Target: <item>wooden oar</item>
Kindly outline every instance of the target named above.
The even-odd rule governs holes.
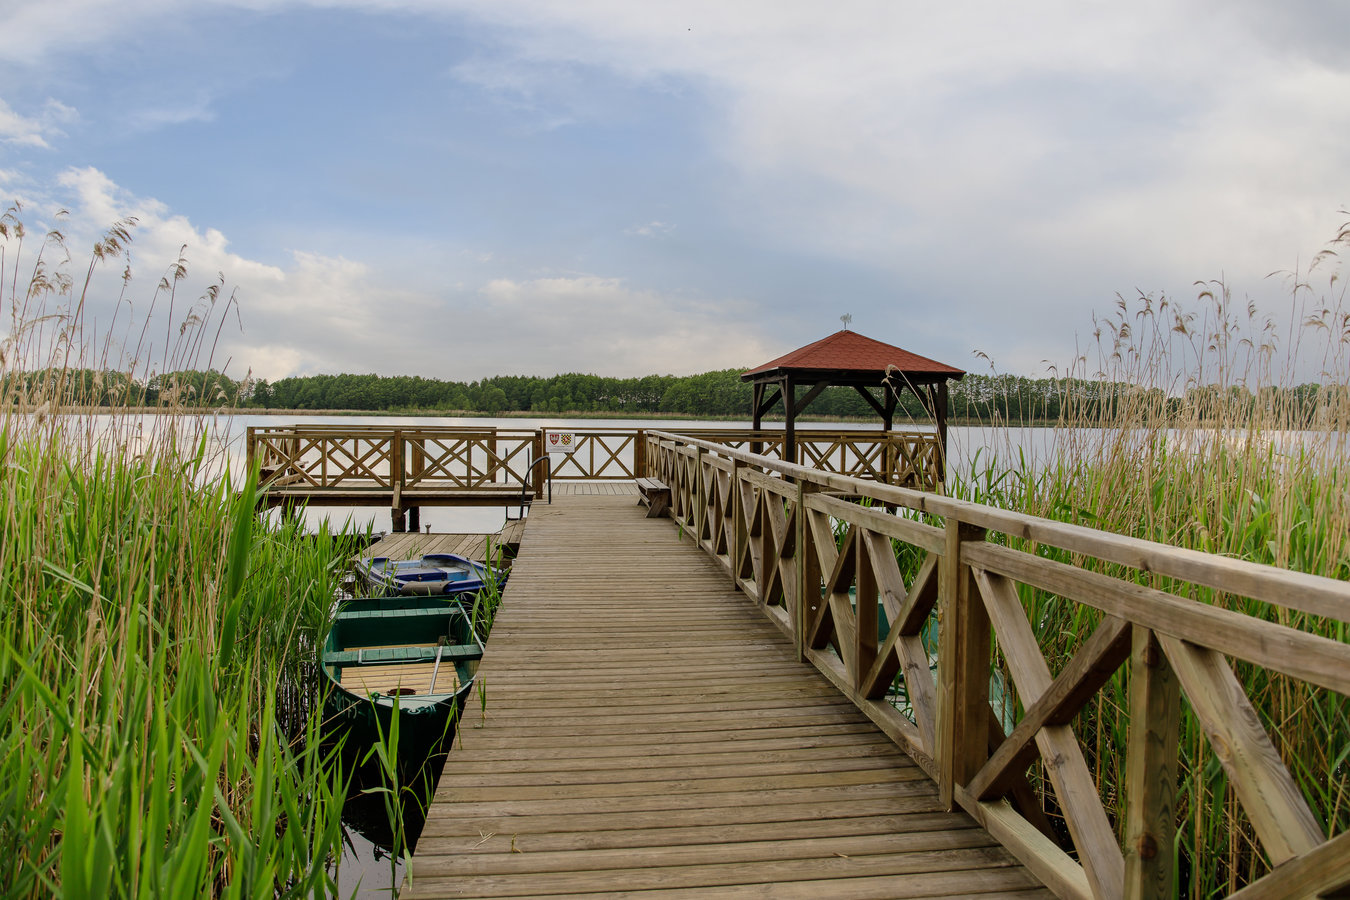
[[[428,693],[434,693],[438,673],[441,662],[441,657],[445,646],[443,642],[438,646],[429,689]]]

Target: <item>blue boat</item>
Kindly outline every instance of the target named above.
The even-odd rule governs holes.
[[[490,581],[498,585],[503,584],[508,573],[455,554],[442,553],[424,555],[418,559],[396,560],[385,557],[358,560],[356,564],[357,573],[366,583],[372,593],[387,595],[456,595],[481,591]]]

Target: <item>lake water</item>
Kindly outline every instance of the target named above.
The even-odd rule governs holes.
[[[237,479],[245,468],[247,428],[252,427],[362,425],[489,428],[506,430],[613,431],[640,429],[678,432],[688,429],[750,429],[750,421],[615,419],[568,418],[556,416],[526,417],[330,416],[289,413],[277,415],[210,415],[204,420],[208,446]],[[1094,429],[1063,430],[1022,427],[953,427],[949,431],[949,472],[974,476],[992,467],[1040,469],[1065,443],[1077,444],[1080,453],[1101,443],[1110,433]],[[74,421],[109,433],[108,442],[135,450],[152,435],[173,423],[183,435],[197,434],[195,418],[176,420],[150,416],[111,415],[70,417]],[[422,527],[441,533],[494,533],[506,522],[502,507],[470,508],[424,507],[420,516]],[[313,531],[326,520],[332,529],[387,531],[392,527],[389,512],[382,508],[315,507],[304,511],[306,528]],[[1261,440],[1272,442],[1274,453],[1295,457],[1307,447],[1330,458],[1330,465],[1344,467],[1349,446],[1336,434],[1290,432],[1264,435]],[[798,422],[799,432],[816,429],[881,430],[881,422]],[[1238,445],[1244,440],[1242,434],[1193,432],[1177,436],[1180,447],[1216,438]]]
[[[199,434],[199,421],[204,423],[209,452],[239,480],[245,469],[247,428],[251,427],[324,426],[402,426],[492,428],[505,430],[614,431],[640,429],[678,432],[688,429],[750,429],[751,421],[564,418],[557,416],[529,417],[342,416],[289,413],[278,415],[217,415],[202,419],[123,415],[71,416],[71,420],[106,434],[107,444],[126,447],[133,454],[169,426],[189,440]],[[1033,467],[1040,467],[1053,451],[1054,428],[952,427],[949,431],[949,471],[967,473],[996,463],[1018,465],[1020,457]],[[502,507],[478,508],[425,507],[420,512],[421,527],[444,533],[493,533],[506,522]],[[333,530],[371,530],[377,534],[392,528],[389,513],[382,508],[313,507],[303,512],[307,529],[314,531],[326,520]],[[881,430],[881,422],[811,422],[798,422],[798,430]]]

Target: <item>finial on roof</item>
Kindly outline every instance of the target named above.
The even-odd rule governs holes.
[[[840,316],[840,319],[844,326],[844,330],[848,330],[853,317],[851,314],[847,313]]]

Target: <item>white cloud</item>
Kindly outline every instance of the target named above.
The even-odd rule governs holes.
[[[589,274],[520,279],[505,277],[465,283],[451,271],[440,288],[409,287],[374,263],[292,249],[287,266],[267,265],[232,252],[224,233],[194,224],[155,199],[133,196],[97,169],[68,169],[59,179],[63,195],[44,198],[35,214],[51,215],[58,206],[71,210],[63,226],[77,271],[84,265],[80,253],[100,236],[95,228],[134,218],[129,304],[117,302],[122,264],[110,262],[96,278],[86,317],[105,328],[118,315],[112,359],[138,359],[141,369],[161,370],[180,323],[192,311],[207,315],[206,290],[223,277],[224,291],[209,314],[197,365],[223,367],[236,379],[246,373],[271,380],[295,374],[367,372],[472,380],[492,374],[551,373],[576,370],[620,377],[665,372],[681,374],[756,363],[772,355],[761,340],[752,311],[742,303],[661,294],[631,286],[620,279]],[[188,273],[172,297],[173,321],[169,323],[170,297],[155,287],[183,253]],[[465,264],[477,267],[483,262],[471,253]],[[237,298],[237,309],[226,306],[232,291]]]
[[[482,306],[466,319],[480,325],[484,337],[512,350],[511,359],[481,370],[485,372],[546,374],[571,371],[620,376],[657,373],[690,374],[711,369],[753,365],[769,357],[759,324],[747,307],[732,301],[717,302],[665,295],[629,287],[622,280],[591,275],[575,275],[524,280],[494,279],[480,291]]]
[[[631,228],[625,229],[625,233],[642,237],[657,237],[666,235],[672,232],[675,227],[673,224],[663,222],[659,220],[654,220],[645,224]]]
[[[473,54],[449,73],[552,128],[602,121],[607,105],[591,96],[598,74],[648,88],[686,91],[699,148],[734,174],[715,187],[721,232],[774,255],[805,255],[851,266],[900,290],[941,291],[950,301],[937,312],[894,314],[900,326],[918,325],[999,354],[1015,369],[1037,369],[1119,291],[1189,292],[1192,281],[1220,275],[1247,284],[1320,248],[1347,197],[1344,160],[1350,155],[1350,67],[1334,41],[1348,15],[1309,4],[1148,0],[1126,5],[1072,0],[947,5],[850,0],[828,7],[763,0],[626,3],[619,0],[381,0],[219,0],[207,8],[268,12],[306,8],[399,12],[450,23]],[[754,333],[727,310],[643,290],[640,274],[625,283],[597,274],[538,279],[540,269],[594,268],[573,258],[527,260],[533,248],[499,246],[483,251],[478,267],[451,265],[439,287],[402,287],[377,264],[296,253],[290,265],[273,270],[231,256],[223,238],[137,200],[156,224],[136,250],[141,259],[188,241],[200,257],[238,266],[226,274],[265,299],[262,316],[309,348],[297,358],[276,351],[277,368],[485,365],[506,372],[551,356],[543,332],[502,315],[514,298],[533,298],[530,316],[550,320],[553,337],[596,352],[595,360],[657,360],[676,369],[741,364],[732,335]],[[165,0],[57,0],[17,7],[0,36],[0,60],[32,63],[81,46],[109,47],[149,21],[194,15]],[[362,355],[359,337],[393,330],[395,304],[405,304],[421,329],[465,325],[497,340],[493,328],[509,326],[529,338],[528,351],[513,357],[506,338],[452,351],[455,361],[384,350],[381,337]],[[0,138],[40,148],[60,131],[60,110],[15,112],[0,101]],[[159,111],[160,122],[210,117],[205,101]],[[656,219],[623,230],[636,238],[669,235],[673,226]],[[706,224],[681,208],[679,237],[699,234]],[[794,327],[803,341],[818,336],[804,313]],[[860,323],[893,315],[879,310],[856,309]],[[566,326],[585,321],[601,338]],[[645,254],[678,241],[644,243]]]
[[[0,142],[37,148],[50,149],[49,139],[63,136],[62,126],[75,120],[78,116],[76,110],[54,99],[48,99],[37,116],[24,116],[16,112],[4,99],[0,97]]]
[[[131,123],[133,127],[145,130],[153,130],[167,126],[179,125],[194,122],[210,122],[215,120],[216,114],[212,107],[212,99],[204,95],[200,95],[190,101],[172,105],[152,106],[138,110],[131,115]]]

